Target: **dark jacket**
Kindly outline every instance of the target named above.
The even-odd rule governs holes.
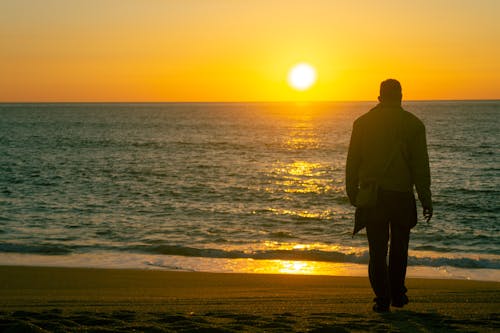
[[[430,186],[431,182],[425,130],[425,126],[417,117],[398,106],[385,105],[381,103],[371,110],[354,121],[348,153],[346,167],[346,190],[350,201],[354,206],[360,183],[372,179],[377,179],[378,186],[383,190],[402,192],[413,192],[414,185],[420,201],[423,207],[432,207]],[[393,156],[392,162],[387,166],[387,160]],[[394,154],[395,145],[399,146]]]

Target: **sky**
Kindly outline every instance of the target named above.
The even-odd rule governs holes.
[[[500,0],[343,1],[329,0],[85,0],[1,0],[0,5],[0,102],[65,102],[200,101],[336,101],[377,100],[379,83],[386,78],[395,78],[401,81],[405,100],[457,99],[500,99]],[[287,83],[288,72],[296,63],[306,62],[316,69],[317,81],[309,90],[297,91]]]

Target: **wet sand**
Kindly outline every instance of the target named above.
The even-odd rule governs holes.
[[[286,275],[226,274],[136,270],[30,267],[0,266],[0,332],[86,331],[91,332],[259,332],[351,332],[378,331],[407,332],[500,332],[500,283],[458,280],[408,279],[407,284],[410,303],[403,309],[392,308],[389,314],[376,314],[371,309],[373,294],[365,277],[345,277]]]

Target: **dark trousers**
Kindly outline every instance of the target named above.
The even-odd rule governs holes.
[[[405,280],[406,274],[410,229],[415,225],[416,219],[416,210],[415,199],[412,193],[379,190],[377,205],[367,220],[366,226],[370,257],[369,264],[369,277],[372,288],[376,296],[376,302],[381,304],[388,305],[391,299],[397,299],[406,293]],[[389,249],[389,260],[387,265],[387,257],[388,247]],[[387,245],[390,239],[390,249]]]

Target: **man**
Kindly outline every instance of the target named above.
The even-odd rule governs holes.
[[[375,295],[373,310],[377,312],[388,312],[391,306],[402,307],[408,303],[407,291],[405,283],[410,229],[416,225],[417,221],[416,203],[414,195],[414,185],[422,206],[424,216],[428,223],[433,215],[430,186],[430,173],[424,125],[417,117],[402,109],[401,105],[402,95],[401,85],[397,80],[389,79],[381,83],[380,89],[379,104],[354,122],[346,165],[346,189],[350,202],[356,207],[355,226],[354,233],[366,226],[369,249],[369,279]],[[359,189],[369,182],[375,183],[374,198],[372,206],[360,202],[361,193]],[[387,255],[389,238],[390,237],[389,263],[387,266]]]

